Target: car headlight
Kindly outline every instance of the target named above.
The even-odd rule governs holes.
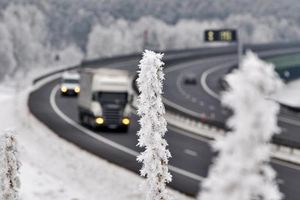
[[[104,121],[103,117],[97,117],[95,120],[96,124],[100,125],[104,123]]]
[[[63,93],[67,92],[68,89],[64,86],[63,87],[62,85],[61,90]]]
[[[122,123],[125,125],[129,125],[130,123],[130,119],[128,117],[124,117],[122,120]]]
[[[78,87],[75,87],[74,91],[77,93],[81,92],[80,91],[80,87],[76,86]]]

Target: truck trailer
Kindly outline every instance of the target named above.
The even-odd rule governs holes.
[[[118,129],[127,132],[131,122],[130,115],[130,106],[133,96],[131,84],[132,82],[132,78],[127,71],[123,70],[104,68],[97,69],[89,68],[81,70],[80,83],[81,91],[78,100],[79,122],[93,128],[101,128]]]

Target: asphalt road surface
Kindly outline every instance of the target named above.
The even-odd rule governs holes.
[[[197,61],[193,62],[188,62],[180,64],[175,67],[169,68],[166,70],[165,93],[165,99],[166,99],[176,105],[183,106],[188,110],[199,115],[203,121],[210,120],[225,123],[225,122],[230,114],[227,109],[221,106],[219,95],[222,90],[220,84],[220,79],[228,72],[231,67],[237,63],[236,57],[228,55],[215,57],[213,60],[210,58],[201,60],[201,62]],[[279,141],[283,144],[288,146],[291,141],[295,142],[298,148],[300,148],[300,135],[299,131],[300,127],[300,114],[284,108],[281,108],[279,116],[279,122],[282,132],[281,134],[275,136],[274,140],[275,142]],[[197,78],[197,85],[192,85],[184,84],[184,79],[189,74],[194,74]],[[273,50],[260,53],[263,55],[272,55]]]
[[[142,149],[137,148],[137,138],[136,133],[139,128],[134,110],[132,110],[132,116],[133,122],[128,133],[103,132],[93,131],[79,125],[78,121],[77,102],[77,98],[60,97],[57,85],[60,81],[56,79],[45,84],[38,89],[31,93],[28,103],[31,112],[40,120],[61,137],[109,161],[117,164],[138,173],[141,166],[136,160],[136,156]],[[206,176],[214,155],[209,146],[210,141],[204,138],[168,125],[168,132],[166,136],[172,156],[170,163],[171,172],[173,176],[173,180],[170,186],[189,195],[196,195],[199,189],[199,183]],[[207,58],[199,57],[200,58],[192,61],[185,60],[185,63],[180,63],[166,69],[166,78],[164,88],[165,93],[164,97],[170,99],[176,103],[194,111],[198,111],[207,117],[213,117],[222,119],[227,116],[226,110],[221,109],[216,105],[219,105],[219,100],[209,95],[198,83],[196,87],[183,85],[182,80],[184,74],[191,71],[199,77],[208,69],[221,65],[231,65],[237,60],[233,54],[227,55],[219,55]],[[280,181],[280,189],[286,195],[285,199],[292,200],[299,200],[300,194],[299,188],[300,182],[300,167],[293,164],[273,159],[272,164],[278,173],[278,178]],[[113,61],[97,67],[113,67],[127,69],[134,72],[138,63],[138,58],[131,58],[133,59],[118,61]]]

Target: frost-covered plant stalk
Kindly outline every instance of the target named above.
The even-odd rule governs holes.
[[[20,186],[20,183],[18,175],[19,175],[20,161],[19,163],[18,158],[17,143],[15,137],[12,132],[8,131],[5,134],[1,135],[0,140],[0,199],[7,200],[15,200],[19,199],[18,196],[18,190]]]
[[[270,99],[270,95],[280,88],[282,84],[274,70],[274,66],[261,61],[258,57],[251,52],[248,52],[240,68],[227,76],[226,80],[231,88],[222,95],[222,103],[232,109],[234,114],[227,122],[228,126],[232,129],[227,135],[217,140],[214,144],[214,148],[219,154],[212,167],[207,178],[202,185],[202,191],[198,199],[205,200],[219,200],[223,199],[234,200],[278,200],[282,199],[282,195],[279,190],[275,179],[276,173],[269,164],[271,152],[270,140],[274,134],[280,132],[277,123],[277,114],[279,111],[279,105]]]
[[[162,82],[164,78],[162,67],[164,64],[161,60],[164,54],[157,54],[152,51],[145,50],[141,62],[140,60],[137,83],[140,94],[138,100],[138,115],[141,117],[139,121],[141,128],[138,133],[139,138],[138,142],[138,146],[145,148],[145,151],[140,154],[137,159],[138,161],[143,163],[143,166],[141,170],[141,175],[146,177],[145,189],[146,193],[146,200],[166,200],[170,198],[166,189],[166,183],[170,182],[172,178],[168,170],[168,160],[171,156],[167,146],[168,145],[165,139],[163,138],[167,130],[166,126],[167,124],[164,118],[165,111],[161,96],[162,92]]]

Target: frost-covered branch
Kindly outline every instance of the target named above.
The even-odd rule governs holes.
[[[145,151],[139,155],[137,159],[139,162],[143,162],[143,166],[141,170],[141,175],[147,177],[145,188],[147,200],[168,200],[170,198],[166,189],[166,183],[170,182],[172,177],[168,169],[168,159],[172,156],[167,148],[167,141],[163,138],[167,130],[167,124],[164,118],[165,111],[161,96],[162,92],[162,82],[164,78],[162,67],[164,64],[161,60],[164,54],[157,54],[152,51],[148,51],[146,50],[143,55],[143,59],[140,61],[138,75],[137,83],[140,93],[138,101],[138,115],[141,117],[139,121],[141,128],[138,134],[139,138],[138,142],[138,146],[145,148]]]
[[[248,52],[240,68],[236,70],[231,74],[226,77],[230,89],[222,95],[222,103],[232,109],[234,114],[228,121],[227,125],[233,130],[225,136],[216,141],[213,148],[220,153],[209,173],[209,175],[202,185],[202,192],[198,198],[202,200],[218,200],[222,199],[235,200],[279,200],[283,197],[279,190],[275,179],[276,173],[269,164],[271,153],[271,148],[270,141],[274,133],[278,133],[279,129],[277,125],[277,114],[279,111],[279,105],[275,102],[271,100],[269,96],[280,88],[282,84],[274,70],[274,66],[259,60],[257,56],[250,52]]]
[[[20,161],[19,163],[18,156],[17,143],[14,135],[9,131],[8,131],[3,135],[1,136],[0,141],[0,199],[11,200],[15,200],[19,199],[18,196],[18,190],[20,186],[20,183],[18,175],[19,175]]]

